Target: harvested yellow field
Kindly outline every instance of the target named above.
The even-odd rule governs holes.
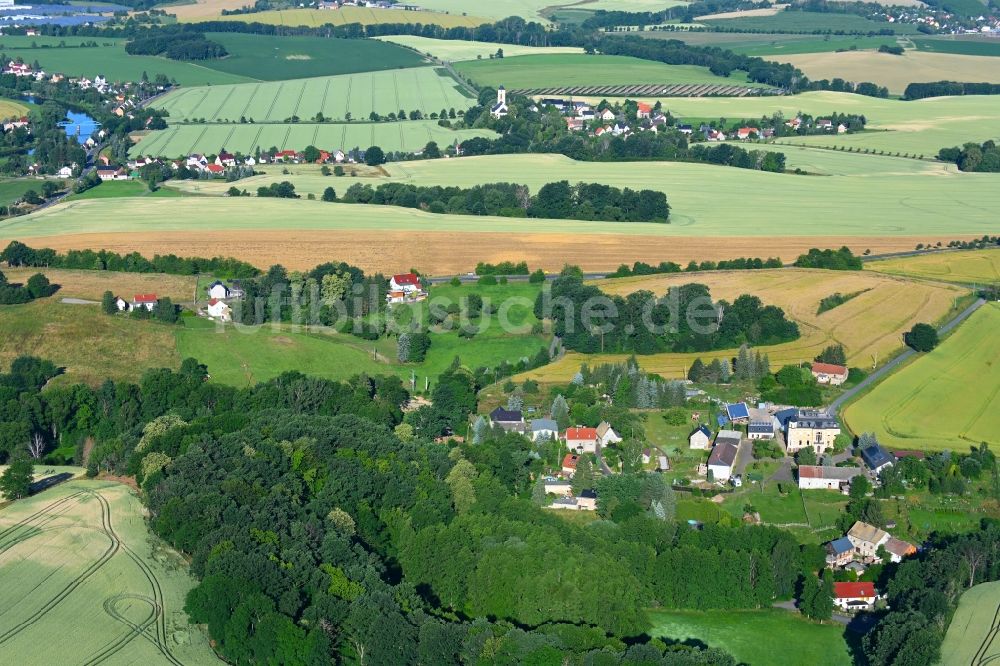
[[[962,81],[973,79],[978,82],[1000,83],[1000,68],[993,57],[927,52],[908,50],[901,56],[865,50],[830,52],[774,56],[767,59],[793,64],[813,79],[840,77],[849,81],[870,81],[887,87],[891,93],[901,93],[910,82],[929,82],[945,80]]]
[[[301,26],[318,27],[328,24],[341,25],[356,23],[365,25],[401,23],[419,23],[427,25],[438,25],[446,28],[455,27],[474,27],[490,21],[488,19],[470,16],[422,11],[411,11],[392,9],[379,9],[346,6],[339,9],[322,10],[308,9],[273,10],[248,14],[222,16],[218,13],[195,15],[179,20],[190,22],[213,21],[226,21],[249,22],[295,27]]]
[[[26,282],[31,275],[40,272],[46,275],[51,282],[61,286],[54,296],[56,300],[66,297],[94,300],[100,300],[106,290],[127,299],[138,293],[154,293],[162,297],[168,297],[176,302],[193,300],[197,277],[160,274],[145,274],[108,271],[77,270],[42,268],[4,268],[3,272],[11,282]]]
[[[163,8],[167,13],[175,15],[178,20],[182,21],[200,18],[209,18],[214,19],[220,17],[222,9],[231,10],[240,9],[248,4],[246,0],[198,0],[194,3],[172,6],[168,6]]]
[[[775,5],[768,7],[758,9],[724,12],[704,15],[695,17],[695,21],[719,19],[732,19],[752,17],[761,17],[772,16],[784,10],[788,5]]]
[[[23,116],[28,113],[28,107],[21,103],[13,100],[5,99],[0,98],[0,119],[6,119]]]
[[[942,319],[952,310],[957,298],[967,293],[965,289],[952,285],[918,282],[865,272],[843,272],[796,269],[778,269],[759,271],[729,271],[695,274],[679,274],[637,277],[594,282],[606,293],[624,295],[640,290],[663,294],[671,286],[694,282],[709,285],[713,298],[731,301],[740,295],[748,293],[760,297],[765,304],[777,305],[799,324],[802,336],[794,342],[758,348],[768,354],[773,368],[810,361],[824,348],[833,344],[843,344],[851,366],[870,368],[876,356],[880,364],[902,347],[902,334],[918,322],[932,322]],[[694,359],[732,358],[735,349],[699,354],[666,353],[638,357],[641,368],[668,378],[683,378]],[[523,375],[543,381],[565,381],[570,379],[583,362],[592,365],[625,360],[626,355],[586,355],[571,353],[556,363]],[[817,315],[820,300],[835,293],[848,294],[868,290],[832,310]]]
[[[866,265],[866,269],[882,273],[952,282],[979,284],[1000,283],[1000,249],[944,252],[872,262]]]

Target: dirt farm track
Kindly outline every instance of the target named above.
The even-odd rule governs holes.
[[[826,248],[846,245],[859,254],[868,249],[875,254],[912,250],[917,243],[973,238],[969,234],[945,237],[913,236],[862,237],[836,236],[738,237],[717,238],[597,234],[532,233],[519,235],[487,232],[399,231],[390,230],[289,230],[175,231],[120,233],[89,233],[17,238],[33,247],[50,247],[62,252],[71,249],[106,249],[118,252],[138,251],[146,255],[174,253],[183,256],[231,256],[264,267],[279,263],[292,270],[304,270],[330,260],[346,261],[372,273],[417,269],[429,275],[447,275],[469,272],[479,261],[524,260],[531,266],[555,272],[568,262],[590,271],[615,270],[621,263],[674,261],[679,263],[749,256],[766,258],[776,256],[789,262],[812,247]]]

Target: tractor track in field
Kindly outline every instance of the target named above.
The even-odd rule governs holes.
[[[107,564],[120,549],[122,544],[111,529],[111,523],[110,508],[105,499],[97,493],[87,491],[86,493],[99,498],[101,513],[101,524],[98,530],[106,534],[112,540],[107,549],[100,557],[85,568],[82,573],[73,579],[39,609],[17,625],[0,634],[0,646],[15,637],[22,631],[41,619],[88,579]]]
[[[86,666],[93,666],[102,662],[115,654],[138,636],[142,635],[151,640],[145,633],[146,629],[155,622],[158,616],[162,614],[162,610],[148,597],[123,593],[106,599],[103,604],[104,611],[114,619],[129,627],[130,631],[106,646],[96,654],[82,663]],[[150,604],[150,613],[140,624],[136,624],[117,611],[116,603],[125,599],[132,599]]]
[[[984,655],[1000,632],[1000,605],[998,605],[994,615],[990,629],[987,633],[976,652],[971,662],[971,666],[979,666],[990,663],[1000,659],[1000,654],[988,656]]]
[[[44,517],[58,507],[86,493],[80,490],[79,492],[66,496],[49,504],[27,517],[0,532],[0,544],[13,533],[24,528],[29,526],[28,524],[37,519]],[[0,553],[12,546],[6,546],[0,545]]]

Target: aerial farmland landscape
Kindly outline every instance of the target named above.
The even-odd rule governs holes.
[[[997,0],[493,0],[181,0],[117,0],[112,3],[0,4],[0,664],[303,665],[985,666],[1000,659],[1000,12]]]

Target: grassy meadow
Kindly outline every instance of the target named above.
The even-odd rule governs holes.
[[[971,250],[936,252],[923,255],[882,260],[866,264],[865,269],[887,274],[969,284],[1000,284],[1000,249],[986,249],[984,250]]]
[[[991,303],[981,308],[962,324],[932,352],[920,355],[846,408],[843,413],[844,420],[853,432],[875,432],[882,443],[890,447],[934,451],[963,449],[984,442],[996,443],[1000,420],[1000,349],[997,345],[995,334],[1000,322],[1000,305]]]
[[[772,15],[743,16],[731,18],[710,18],[698,17],[698,21],[724,30],[728,29],[763,32],[774,31],[811,33],[816,31],[843,32],[877,32],[887,27],[886,23],[873,21],[857,15],[800,11],[780,11]],[[897,23],[890,26],[896,34],[917,34],[916,25]]]
[[[32,177],[21,177],[23,178],[0,179],[0,205],[8,205],[22,198],[27,191],[33,190],[37,193],[41,192],[42,181]]]
[[[22,116],[28,112],[28,106],[18,101],[0,98],[0,119],[8,119]]]
[[[185,596],[194,583],[181,556],[149,533],[145,520],[145,510],[131,488],[115,482],[75,480],[0,508],[0,584],[4,591],[4,610],[0,617],[0,649],[9,663],[61,663],[70,655],[88,663],[152,663],[219,664],[202,629],[188,623],[183,607]]]
[[[169,112],[173,122],[202,119],[208,122],[234,122],[243,117],[256,122],[282,122],[295,115],[307,121],[321,111],[326,118],[345,120],[349,112],[355,121],[367,120],[372,110],[384,116],[391,112],[420,110],[426,115],[444,108],[465,109],[474,102],[461,92],[456,81],[441,70],[430,67],[416,67],[406,69],[226,86],[193,87],[170,92],[154,105]]]
[[[1000,655],[1000,642],[996,640],[997,628],[997,613],[1000,606],[1000,582],[995,581],[976,585],[962,594],[941,648],[941,666],[966,666],[970,664],[985,664],[996,660]]]
[[[496,59],[472,60],[455,64],[455,68],[463,75],[480,85],[496,87],[502,85],[509,89],[525,89],[576,86],[643,84],[709,84],[761,86],[755,83],[748,83],[743,72],[735,72],[729,77],[714,76],[706,67],[690,65],[671,65],[625,56],[565,54],[526,55]]]
[[[852,661],[842,625],[833,622],[822,624],[812,622],[795,613],[780,609],[765,609],[756,611],[672,611],[650,610],[649,615],[653,624],[652,635],[678,641],[692,640],[723,649],[732,654],[739,663],[751,666],[766,666],[777,663],[793,666],[848,666]]]
[[[152,132],[130,148],[130,155],[162,155],[176,157],[188,155],[194,152],[214,154],[223,148],[249,155],[254,153],[255,147],[264,150],[271,148],[300,150],[311,144],[329,151],[340,149],[348,151],[354,148],[366,149],[376,144],[386,151],[420,151],[430,141],[435,141],[442,148],[472,137],[495,135],[489,130],[452,130],[438,125],[436,120],[372,123],[219,124],[206,124],[174,125],[165,130]],[[269,175],[258,177],[272,183],[282,167],[272,166],[261,169]],[[241,181],[237,186],[246,187],[248,183]],[[224,190],[234,184],[226,183]]]
[[[939,53],[950,53],[970,55],[991,56],[995,57],[1000,56],[1000,45],[995,38],[983,35],[939,35],[941,36],[915,38],[912,40],[918,50]]]
[[[411,35],[389,35],[377,37],[375,39],[406,47],[440,60],[454,62],[467,60],[488,59],[496,53],[498,49],[502,49],[505,57],[550,54],[583,54],[583,49],[579,47],[537,47],[466,40],[443,40]]]

